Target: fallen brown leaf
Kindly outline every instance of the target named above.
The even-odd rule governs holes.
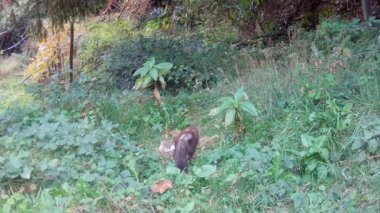
[[[159,180],[155,182],[153,186],[151,186],[151,190],[155,193],[163,194],[165,192],[169,189],[173,188],[172,181],[170,180]]]
[[[18,191],[18,193],[23,193],[25,191],[25,187],[23,186],[21,186]]]
[[[37,185],[35,183],[31,183],[33,184],[30,184],[28,190],[29,192],[33,192],[37,191]]]

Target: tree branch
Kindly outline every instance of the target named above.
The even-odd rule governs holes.
[[[23,37],[22,39],[12,46],[2,51],[5,52],[15,48],[16,47],[22,43],[22,41],[24,41],[26,37]]]
[[[11,31],[9,30],[5,30],[7,31],[0,32],[0,36],[1,36]]]

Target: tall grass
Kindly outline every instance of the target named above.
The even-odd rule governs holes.
[[[0,80],[2,80],[6,77],[12,74],[20,74],[23,70],[24,69],[23,64],[25,63],[25,59],[21,56],[15,55],[11,55],[13,56],[5,57],[6,56],[0,57]]]

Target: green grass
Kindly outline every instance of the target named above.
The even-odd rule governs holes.
[[[5,212],[12,210],[16,212],[40,211],[54,208],[61,211],[138,212],[167,212],[272,212],[380,212],[380,168],[379,164],[380,104],[378,53],[374,50],[378,45],[378,34],[358,24],[334,21],[324,22],[318,31],[301,34],[288,44],[264,49],[244,49],[236,53],[232,70],[225,70],[224,79],[213,87],[195,91],[181,90],[175,95],[163,89],[164,107],[155,107],[151,91],[135,91],[103,90],[101,86],[85,80],[73,84],[69,92],[54,83],[40,87],[34,99],[24,92],[24,87],[19,76],[8,75],[0,83],[0,126],[0,155],[0,209]],[[220,139],[212,144],[198,150],[200,156],[193,160],[188,174],[180,174],[171,161],[158,156],[156,149],[159,145],[162,132],[168,129],[180,129],[189,124],[199,126],[202,136],[218,135]],[[244,86],[248,98],[259,110],[259,118],[253,118],[245,114],[243,122],[247,132],[234,141],[234,128],[224,128],[223,116],[208,116],[210,109],[219,106],[221,97],[231,97],[240,86]],[[162,194],[153,193],[150,188],[154,182],[163,179],[171,180],[174,187]],[[29,190],[34,183],[38,190]]]
[[[21,107],[25,107],[29,105],[32,100],[31,96],[25,93],[25,88],[21,81],[23,79],[19,77],[22,76],[22,63],[23,63],[21,59],[16,56],[4,59],[0,58],[0,113],[8,108],[13,107],[11,106],[17,105]]]

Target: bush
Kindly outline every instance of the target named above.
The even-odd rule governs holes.
[[[229,58],[226,52],[227,48],[223,44],[203,45],[200,37],[195,36],[184,38],[172,38],[156,35],[149,36],[137,35],[128,35],[124,32],[118,32],[122,34],[114,37],[104,36],[99,36],[109,31],[114,32],[118,30],[108,27],[113,26],[118,26],[114,24],[107,27],[98,26],[92,30],[84,37],[82,47],[81,56],[83,69],[88,72],[97,77],[98,81],[117,86],[124,89],[126,88],[130,89],[134,86],[132,75],[145,62],[151,57],[155,57],[158,63],[165,61],[173,63],[174,67],[168,77],[168,88],[176,89],[181,88],[196,89],[208,87],[215,83],[221,75],[221,70],[228,69],[229,64]],[[106,80],[111,76],[111,81]]]

